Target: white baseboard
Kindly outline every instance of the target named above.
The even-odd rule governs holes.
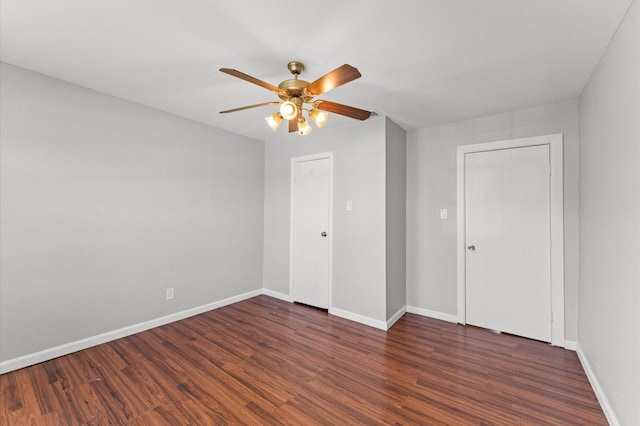
[[[383,330],[387,330],[406,313],[406,306],[404,306],[394,314],[389,320],[385,322],[377,320],[358,314],[336,308],[330,308],[328,311],[329,314],[370,326]],[[276,298],[288,302],[293,303],[293,299],[289,295],[264,288],[263,293],[264,295]]]
[[[565,340],[564,344],[564,348],[568,350],[576,351],[577,347],[577,342],[575,341]]]
[[[405,305],[387,320],[386,325],[386,330],[390,329],[407,311],[407,306]]]
[[[385,321],[381,321],[358,314],[336,308],[329,308],[329,314],[333,315],[353,321],[366,325],[387,331],[387,324]]]
[[[0,362],[0,374],[2,374],[52,359],[127,336],[196,315],[244,300],[263,294],[263,289],[258,289],[253,291],[179,312],[119,329],[65,344],[30,354]]]
[[[278,292],[265,288],[263,290],[263,294],[271,297],[285,301],[292,303],[294,301],[293,300],[290,295]]]
[[[590,365],[586,356],[577,343],[576,346],[576,351],[579,359],[582,365],[586,375],[591,385],[605,415],[610,425],[615,426],[619,426],[620,424],[615,415],[611,406],[598,381]]]
[[[436,319],[441,320],[448,322],[457,323],[458,321],[457,315],[448,314],[444,313],[416,307],[412,306],[407,306],[407,312]]]

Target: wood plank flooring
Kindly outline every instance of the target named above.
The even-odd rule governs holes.
[[[261,296],[0,376],[1,403],[0,425],[103,425],[114,424],[141,425],[206,425],[210,424],[293,425],[331,424],[454,425],[606,425],[607,423],[575,353],[535,341],[407,314],[386,332],[335,317],[316,309]]]

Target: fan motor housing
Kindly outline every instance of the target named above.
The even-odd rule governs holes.
[[[284,100],[286,100],[291,97],[298,97],[302,95],[304,90],[309,83],[309,82],[303,80],[297,79],[292,79],[281,82],[277,87],[286,93],[279,94],[279,97]]]

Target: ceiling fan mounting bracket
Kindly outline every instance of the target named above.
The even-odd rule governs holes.
[[[301,74],[304,69],[305,68],[303,63],[296,61],[290,61],[287,66],[289,71],[297,78],[298,75]]]

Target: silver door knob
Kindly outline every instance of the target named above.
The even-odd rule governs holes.
[[[467,247],[469,251],[473,251],[475,250],[475,246],[473,245],[471,245]]]
[[[322,237],[326,237],[327,235],[327,233],[326,232],[322,232],[321,235]]]

